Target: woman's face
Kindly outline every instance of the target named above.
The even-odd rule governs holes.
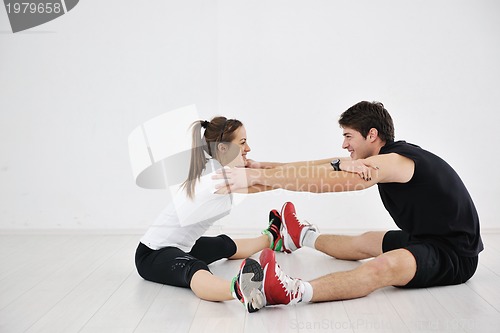
[[[245,167],[247,161],[246,156],[251,150],[247,142],[247,137],[246,130],[244,126],[240,126],[237,130],[234,131],[234,137],[232,141],[226,146],[227,151],[223,151],[222,160],[222,164],[231,167]]]

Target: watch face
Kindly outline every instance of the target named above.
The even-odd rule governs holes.
[[[335,159],[330,162],[330,163],[332,167],[335,171],[340,171],[340,166],[339,168],[340,160],[341,159]]]

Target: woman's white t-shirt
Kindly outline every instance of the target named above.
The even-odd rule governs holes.
[[[217,169],[222,169],[221,165],[216,161],[212,159],[207,163],[207,168],[195,186],[195,195],[192,200],[187,196],[184,190],[180,189],[174,197],[172,202],[162,211],[140,241],[145,245],[154,250],[170,246],[178,248],[188,253],[194,244],[208,229],[216,221],[229,214],[232,206],[232,194],[215,194],[216,190],[215,185],[222,181],[211,179]]]

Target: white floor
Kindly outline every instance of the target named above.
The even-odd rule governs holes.
[[[367,297],[354,300],[316,304],[301,304],[289,307],[269,307],[252,314],[246,313],[242,305],[234,301],[219,303],[200,301],[190,290],[156,284],[142,280],[135,271],[134,254],[139,236],[123,235],[110,236],[80,235],[0,235],[0,332],[190,332],[302,332],[325,331],[364,332],[500,332],[500,234],[484,234],[486,250],[481,254],[479,267],[475,276],[465,285],[414,290],[406,290],[389,287],[375,292]],[[278,260],[283,268],[292,275],[308,279],[330,272],[355,268],[359,263],[336,260],[308,249],[302,249],[292,255],[278,254]],[[214,273],[230,279],[237,270],[240,261],[221,261],[211,266]]]

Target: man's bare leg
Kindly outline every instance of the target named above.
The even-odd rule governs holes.
[[[388,286],[404,286],[416,275],[416,262],[414,257],[407,249],[398,249],[384,253],[352,270],[348,271],[332,273],[308,282],[288,276],[280,267],[276,261],[274,251],[265,248],[260,255],[260,263],[264,270],[264,288],[268,305],[289,304],[295,304],[299,302],[318,302],[342,300],[363,297],[380,288]]]
[[[342,300],[363,297],[380,288],[388,286],[402,286],[407,284],[414,277],[416,270],[416,262],[414,257],[407,249],[398,249],[381,254],[375,258],[350,271],[332,273],[309,282],[313,289],[313,293],[312,302],[316,302]]]
[[[382,254],[382,242],[386,231],[376,231],[374,232],[367,232],[358,236],[336,235],[321,234],[316,240],[315,245],[315,249],[338,259],[349,260],[358,260],[376,257]]]

